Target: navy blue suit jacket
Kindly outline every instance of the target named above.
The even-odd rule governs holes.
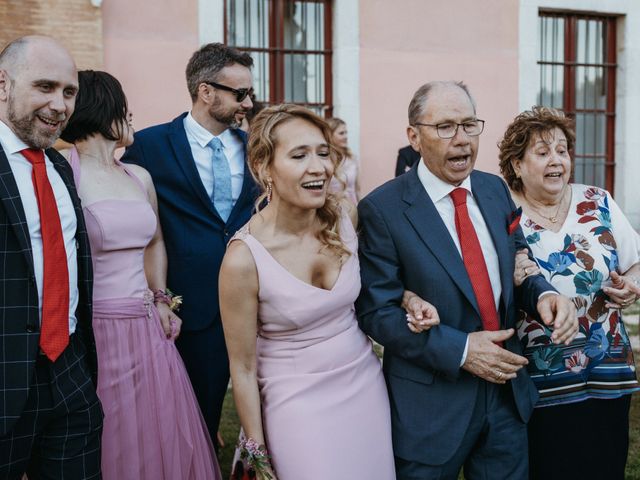
[[[395,454],[405,460],[434,465],[445,464],[458,449],[471,419],[480,380],[459,367],[468,333],[482,330],[481,318],[472,287],[461,257],[445,225],[419,179],[415,168],[378,188],[359,203],[360,239],[360,256],[362,289],[356,305],[361,328],[385,347],[383,367],[390,397]],[[514,289],[513,276],[516,249],[528,248],[520,228],[510,236],[507,229],[514,206],[505,183],[495,175],[474,171],[471,175],[472,191],[484,218],[498,254],[502,290],[499,312],[502,328],[514,327],[516,306],[534,314],[540,293],[553,289],[541,275],[530,277],[518,288]],[[405,312],[400,306],[404,289],[411,290],[434,305],[439,313],[441,324],[424,333],[414,335],[406,326]],[[537,398],[537,391],[524,368],[511,383],[518,412],[523,422],[527,422]],[[522,350],[516,334],[505,345],[510,351],[521,354]]]
[[[240,196],[236,202],[226,224],[218,214],[200,179],[182,121],[187,114],[183,113],[172,122],[147,128],[136,133],[134,143],[126,151],[122,161],[140,165],[149,171],[153,179],[159,201],[159,214],[168,256],[167,286],[175,293],[183,296],[183,303],[179,314],[184,323],[182,327],[184,331],[200,330],[220,321],[218,293],[218,275],[227,243],[236,231],[249,220],[255,199],[258,194],[256,185],[245,162],[244,180]],[[246,148],[247,136],[242,130],[233,130],[242,140]]]

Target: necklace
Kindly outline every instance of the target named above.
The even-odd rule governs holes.
[[[547,216],[541,213],[537,208],[533,206],[531,202],[527,202],[532,210],[541,217],[549,221],[555,225],[558,221],[558,216],[561,209],[564,203],[565,194],[566,190],[566,185],[563,189],[561,199],[557,208],[553,216]]]

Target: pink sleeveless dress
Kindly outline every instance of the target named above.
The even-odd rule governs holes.
[[[98,394],[105,414],[102,441],[102,471],[104,480],[175,480],[180,479],[205,480],[221,478],[211,442],[183,363],[172,340],[165,337],[144,272],[144,250],[155,233],[157,220],[150,203],[145,200],[106,199],[83,206],[91,247],[94,277],[93,298],[93,325],[98,358]],[[70,159],[77,185],[79,183],[79,161],[77,152],[73,148]],[[145,191],[141,181],[123,165],[119,165]]]
[[[395,480],[389,403],[380,363],[372,350],[371,342],[359,328],[356,320],[354,304],[360,289],[359,265],[357,255],[357,238],[350,221],[346,217],[341,224],[342,237],[352,254],[343,265],[337,280],[331,291],[315,287],[300,280],[285,269],[245,227],[233,237],[243,241],[252,252],[259,276],[259,332],[257,342],[257,371],[267,447],[279,480],[313,480],[344,479]]]

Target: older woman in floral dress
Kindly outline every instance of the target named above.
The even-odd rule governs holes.
[[[529,362],[529,372],[539,391],[540,398],[529,425],[530,471],[532,479],[623,479],[628,448],[630,394],[639,390],[632,349],[622,318],[621,309],[636,301],[640,292],[640,238],[609,193],[601,188],[571,183],[572,161],[570,156],[575,140],[572,122],[559,111],[543,107],[536,107],[517,116],[508,128],[500,145],[500,169],[512,191],[514,201],[523,208],[520,223],[541,271],[558,291],[574,300],[579,318],[580,331],[570,346],[555,345],[550,338],[553,329],[532,317],[522,318],[518,332]],[[533,273],[534,267],[521,264],[520,277]]]

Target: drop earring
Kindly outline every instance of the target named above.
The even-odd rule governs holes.
[[[266,199],[268,204],[271,202],[272,198],[272,181],[269,179],[267,182],[266,195],[267,195]]]

